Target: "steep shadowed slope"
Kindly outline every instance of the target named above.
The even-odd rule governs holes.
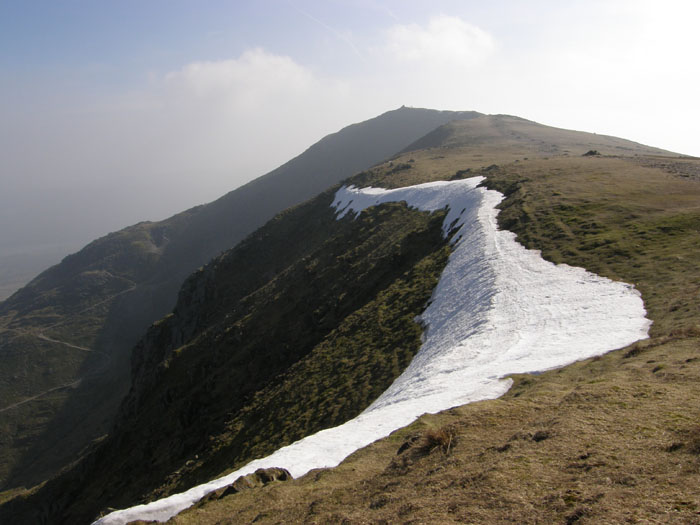
[[[337,223],[331,206],[332,192],[282,214],[236,247],[186,280],[173,314],[154,325],[136,348],[133,360],[133,386],[121,409],[116,426],[97,451],[66,474],[44,486],[28,520],[53,523],[86,523],[105,507],[120,507],[178,490],[207,479],[254,456],[264,455],[319,429],[336,425],[356,415],[382,392],[407,365],[420,345],[421,328],[413,321],[429,299],[448,254],[442,232],[442,214],[425,215],[399,204],[379,208],[354,222],[350,217]],[[377,311],[387,311],[387,318],[377,317]]]
[[[84,447],[108,429],[119,402],[129,387],[129,351],[148,326],[171,309],[183,279],[198,267],[234,245],[281,210],[311,197],[338,181],[389,156],[448,120],[478,117],[476,112],[446,112],[402,107],[365,122],[355,124],[326,137],[290,162],[209,204],[193,208],[158,223],[141,223],[98,239],[45,272],[0,305],[0,400],[0,487],[28,485],[41,481],[69,462]]]

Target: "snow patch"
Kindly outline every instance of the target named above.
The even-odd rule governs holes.
[[[165,521],[197,501],[209,492],[229,484],[239,477],[264,467],[284,467],[296,478],[315,468],[334,467],[353,452],[409,424],[425,413],[433,413],[470,402],[498,397],[508,390],[512,381],[503,378],[510,374],[547,370],[623,347],[647,336],[651,322],[647,319],[640,294],[630,285],[600,277],[580,268],[553,264],[543,260],[537,251],[527,250],[516,242],[514,233],[497,230],[496,205],[503,199],[500,193],[479,187],[482,176],[464,180],[435,182],[397,189],[343,187],[337,193],[333,202],[339,220],[350,213],[359,214],[368,207],[387,202],[404,201],[411,207],[430,212],[446,208],[448,212],[443,224],[444,235],[453,232],[453,250],[428,307],[419,319],[427,326],[422,347],[409,366],[381,396],[359,416],[337,427],[324,430],[280,449],[268,457],[253,461],[229,475],[161,500],[112,513],[94,523],[101,525],[123,524],[137,519]]]

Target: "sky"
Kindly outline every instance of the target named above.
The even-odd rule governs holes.
[[[234,1],[212,0],[0,0],[0,256],[52,246],[68,253],[95,238],[143,220],[159,220],[184,209],[210,201],[294,157],[328,133],[402,106],[512,114],[554,126],[614,135],[677,152],[700,156],[698,87],[700,38],[700,3],[690,0],[480,1],[280,0]]]

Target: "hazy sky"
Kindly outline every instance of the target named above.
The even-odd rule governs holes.
[[[513,114],[549,125],[615,135],[679,152],[700,155],[699,50],[700,3],[690,0],[480,1],[281,0],[277,1],[112,0],[0,0],[0,253],[44,243],[78,244],[140,220],[157,220],[188,207],[211,200],[291,158],[328,133],[402,105]]]

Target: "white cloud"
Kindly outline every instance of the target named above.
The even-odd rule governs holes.
[[[167,74],[165,78],[168,85],[177,89],[184,89],[187,95],[193,95],[199,99],[209,99],[219,97],[228,101],[234,110],[257,111],[273,100],[278,100],[281,95],[292,97],[303,95],[315,89],[319,81],[310,70],[298,64],[289,57],[272,54],[260,48],[245,51],[238,59],[197,62],[188,64],[178,71]]]
[[[435,64],[469,68],[482,63],[491,56],[495,49],[495,41],[491,35],[477,26],[468,23],[457,17],[441,15],[430,19],[426,27],[415,24],[405,25],[396,25],[390,28],[387,33],[387,49],[391,55],[398,60],[406,62],[419,62],[425,64]]]
[[[174,168],[191,173],[204,171],[226,173],[228,177],[210,185],[212,198],[274,168],[300,152],[321,137],[352,121],[353,108],[345,104],[351,92],[343,81],[324,77],[287,56],[279,55],[258,48],[246,51],[234,59],[189,63],[179,70],[164,75],[156,88],[159,108],[155,110],[154,122],[165,128],[162,140],[169,140],[173,147],[172,153],[154,158],[160,165],[158,171]]]

